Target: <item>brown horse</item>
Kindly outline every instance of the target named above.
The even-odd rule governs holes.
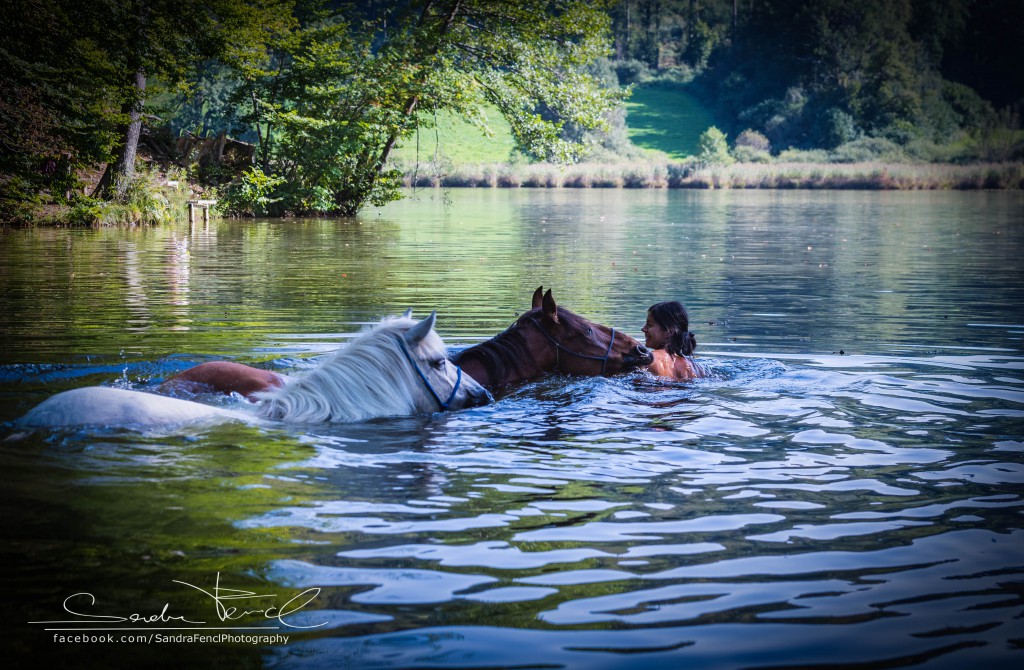
[[[612,328],[589,321],[557,305],[550,289],[545,294],[540,286],[533,295],[532,308],[521,316],[506,330],[489,340],[462,351],[453,359],[465,372],[486,387],[532,379],[550,371],[589,376],[609,375],[649,365],[653,360],[652,353],[631,337]]]
[[[163,392],[185,391],[191,393],[209,392],[230,394],[237,393],[253,401],[256,393],[284,386],[288,380],[284,375],[238,363],[227,361],[211,361],[197,365],[169,378],[160,385],[159,390]]]

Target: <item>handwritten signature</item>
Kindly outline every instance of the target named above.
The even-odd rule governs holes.
[[[213,601],[216,617],[221,623],[236,622],[249,617],[260,616],[268,620],[274,619],[287,628],[305,629],[323,627],[327,622],[309,626],[301,626],[288,623],[285,618],[302,610],[320,595],[320,587],[309,588],[294,596],[280,606],[272,604],[264,607],[252,607],[251,602],[262,599],[278,598],[277,594],[262,594],[252,591],[221,587],[221,576],[218,571],[212,591],[181,580],[171,581],[189,587],[203,594]],[[165,603],[161,611],[155,614],[145,614],[133,613],[126,616],[106,614],[94,614],[79,610],[96,607],[96,597],[92,593],[80,592],[68,596],[63,602],[63,607],[66,612],[77,618],[71,621],[32,623],[77,623],[81,622],[132,623],[163,623],[206,624],[210,622],[193,620],[184,616],[170,614],[170,603]]]

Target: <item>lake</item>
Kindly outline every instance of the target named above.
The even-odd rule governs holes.
[[[347,220],[213,221],[207,225],[103,230],[9,230],[0,232],[0,424],[3,472],[5,656],[17,665],[323,668],[573,668],[1022,667],[1024,647],[1024,194],[1012,192],[602,191],[469,189],[408,192],[407,199]],[[494,405],[457,412],[345,425],[209,425],[141,433],[113,427],[20,434],[11,421],[56,391],[96,384],[145,389],[198,362],[224,358],[298,374],[385,314],[438,312],[438,331],[456,351],[492,336],[516,320],[539,284],[552,289],[561,306],[639,337],[648,305],[669,298],[686,303],[707,380],[671,384],[641,371],[608,378],[549,377],[501,390]],[[232,406],[245,401],[211,397],[200,400]]]

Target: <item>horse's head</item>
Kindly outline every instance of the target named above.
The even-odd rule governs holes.
[[[408,311],[403,317],[386,318],[328,357],[317,367],[281,387],[256,394],[259,403],[258,413],[265,418],[304,422],[336,422],[359,421],[388,416],[401,416],[488,404],[492,400],[490,394],[456,365],[448,361],[444,343],[433,329],[437,317],[434,313],[417,323]]]
[[[493,398],[473,377],[463,373],[460,367],[448,359],[445,345],[441,338],[434,330],[437,312],[432,312],[428,317],[412,325],[399,336],[399,344],[422,389],[422,401],[418,403],[420,411],[452,410],[488,404]],[[410,316],[411,310],[405,316]]]
[[[650,364],[654,360],[651,352],[628,335],[609,327],[589,321],[562,307],[558,307],[550,289],[545,294],[540,286],[534,293],[532,309],[519,318],[514,326],[529,338],[533,338],[535,352],[546,351],[546,357],[536,356],[538,361],[550,361],[552,365],[544,365],[545,369],[552,369],[569,373],[593,376],[614,374]]]

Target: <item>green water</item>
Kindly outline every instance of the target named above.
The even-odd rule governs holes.
[[[1024,285],[1019,262],[1024,245],[1024,198],[1014,193],[924,193],[430,190],[351,220],[216,221],[187,228],[0,232],[0,421],[9,422],[56,391],[95,383],[145,389],[197,361],[226,357],[298,375],[383,314],[438,311],[438,332],[457,349],[507,328],[538,285],[552,288],[561,305],[638,337],[649,304],[675,298],[687,304],[710,380],[668,385],[641,372],[610,379],[547,378],[506,391],[494,405],[450,414],[337,426],[196,426],[142,434],[115,428],[37,433],[4,443],[1,454],[5,625],[14,664],[336,667],[772,667],[847,662],[869,667],[1014,667],[1020,662],[1024,484]],[[315,600],[292,618],[289,643],[60,643],[41,621],[63,620],[63,600],[75,593],[94,594],[93,614],[161,613],[224,627],[209,598],[187,584],[212,589],[219,572],[223,586],[263,595],[278,604],[307,589],[319,589]],[[250,613],[239,622],[268,629],[279,622]],[[170,624],[144,621],[142,636]]]

